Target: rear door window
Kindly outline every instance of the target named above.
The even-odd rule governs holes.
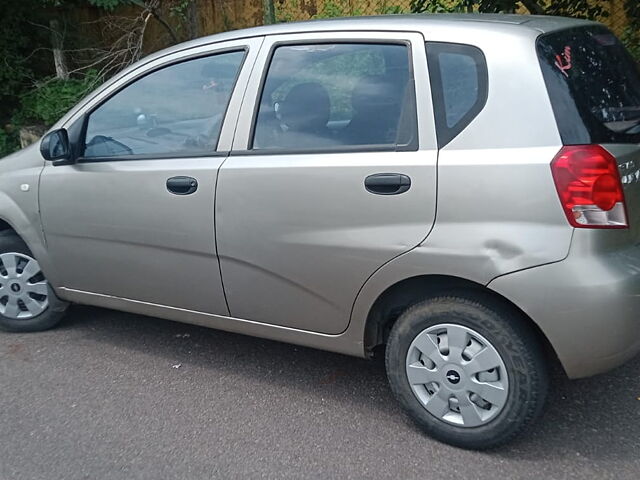
[[[436,120],[438,143],[439,148],[443,147],[465,129],[484,107],[487,98],[488,80],[486,61],[482,51],[475,47],[469,45],[433,42],[426,42],[427,54]]]
[[[564,144],[640,143],[640,69],[613,33],[604,27],[594,26],[571,29],[544,35],[538,40],[537,49],[540,62],[562,139]]]
[[[265,80],[254,130],[253,150],[309,151],[350,151],[375,148],[388,149],[417,149],[417,127],[415,98],[409,46],[404,44],[345,43],[288,45],[278,46],[273,53]]]

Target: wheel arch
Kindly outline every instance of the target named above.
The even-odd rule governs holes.
[[[25,212],[14,202],[7,202],[4,208],[0,209],[0,234],[6,235],[12,232],[24,242],[37,260],[50,283],[54,286],[61,285],[51,262],[40,223],[29,218]],[[0,197],[4,196],[0,191]],[[0,200],[8,199],[8,196]]]
[[[537,323],[515,304],[507,298],[479,283],[459,277],[447,275],[420,275],[401,280],[390,286],[379,295],[370,308],[366,319],[363,342],[366,355],[370,357],[378,354],[379,350],[385,346],[391,329],[401,313],[409,307],[429,297],[455,294],[480,299],[484,298],[498,303],[503,307],[513,312],[536,336],[543,347],[545,356],[548,362],[556,366],[561,366],[555,351],[548,339]]]
[[[0,218],[0,232],[11,231],[15,233],[15,234],[19,236],[19,235],[13,226],[8,222],[2,218]]]
[[[31,236],[28,234],[31,232],[21,231],[13,225],[15,223],[7,219],[8,217],[5,215],[0,214],[0,234],[4,234],[4,235],[12,233],[21,239],[28,247],[35,254],[34,250],[37,251],[37,247],[32,240]]]

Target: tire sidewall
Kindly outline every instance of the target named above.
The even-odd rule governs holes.
[[[546,395],[546,370],[536,338],[505,312],[487,307],[481,303],[458,297],[441,297],[428,300],[409,308],[396,322],[389,338],[386,354],[387,373],[392,389],[405,411],[428,433],[439,440],[466,448],[482,449],[494,447],[508,440],[539,415]],[[410,386],[406,372],[406,360],[409,347],[418,334],[432,326],[445,323],[462,325],[477,332],[489,341],[498,352],[504,362],[508,377],[508,397],[503,410],[486,424],[476,427],[460,427],[445,422],[432,415],[418,400]]]
[[[45,330],[51,328],[59,323],[67,307],[67,303],[60,300],[55,294],[50,284],[48,284],[48,297],[49,305],[43,312],[29,319],[15,319],[4,316],[0,314],[0,329],[12,332],[28,332]],[[33,254],[23,240],[13,232],[0,232],[0,254],[12,252],[24,254],[34,259]]]

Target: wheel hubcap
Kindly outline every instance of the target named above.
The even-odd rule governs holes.
[[[0,314],[6,317],[14,319],[30,319],[42,313],[48,306],[48,284],[37,261],[30,256],[20,253],[11,252],[0,254]]]
[[[508,378],[505,365],[498,352],[488,340],[473,330],[461,325],[449,324],[440,324],[428,328],[417,335],[408,350],[406,361],[407,378],[414,394],[428,412],[442,421],[461,427],[476,427],[487,423],[502,411],[506,403],[508,395]]]

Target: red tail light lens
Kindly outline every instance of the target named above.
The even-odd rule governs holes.
[[[586,145],[584,146],[567,146],[562,148],[551,164],[552,173],[562,206],[570,224],[575,227],[582,228],[624,228],[628,227],[624,194],[616,160],[609,152],[599,145]]]

